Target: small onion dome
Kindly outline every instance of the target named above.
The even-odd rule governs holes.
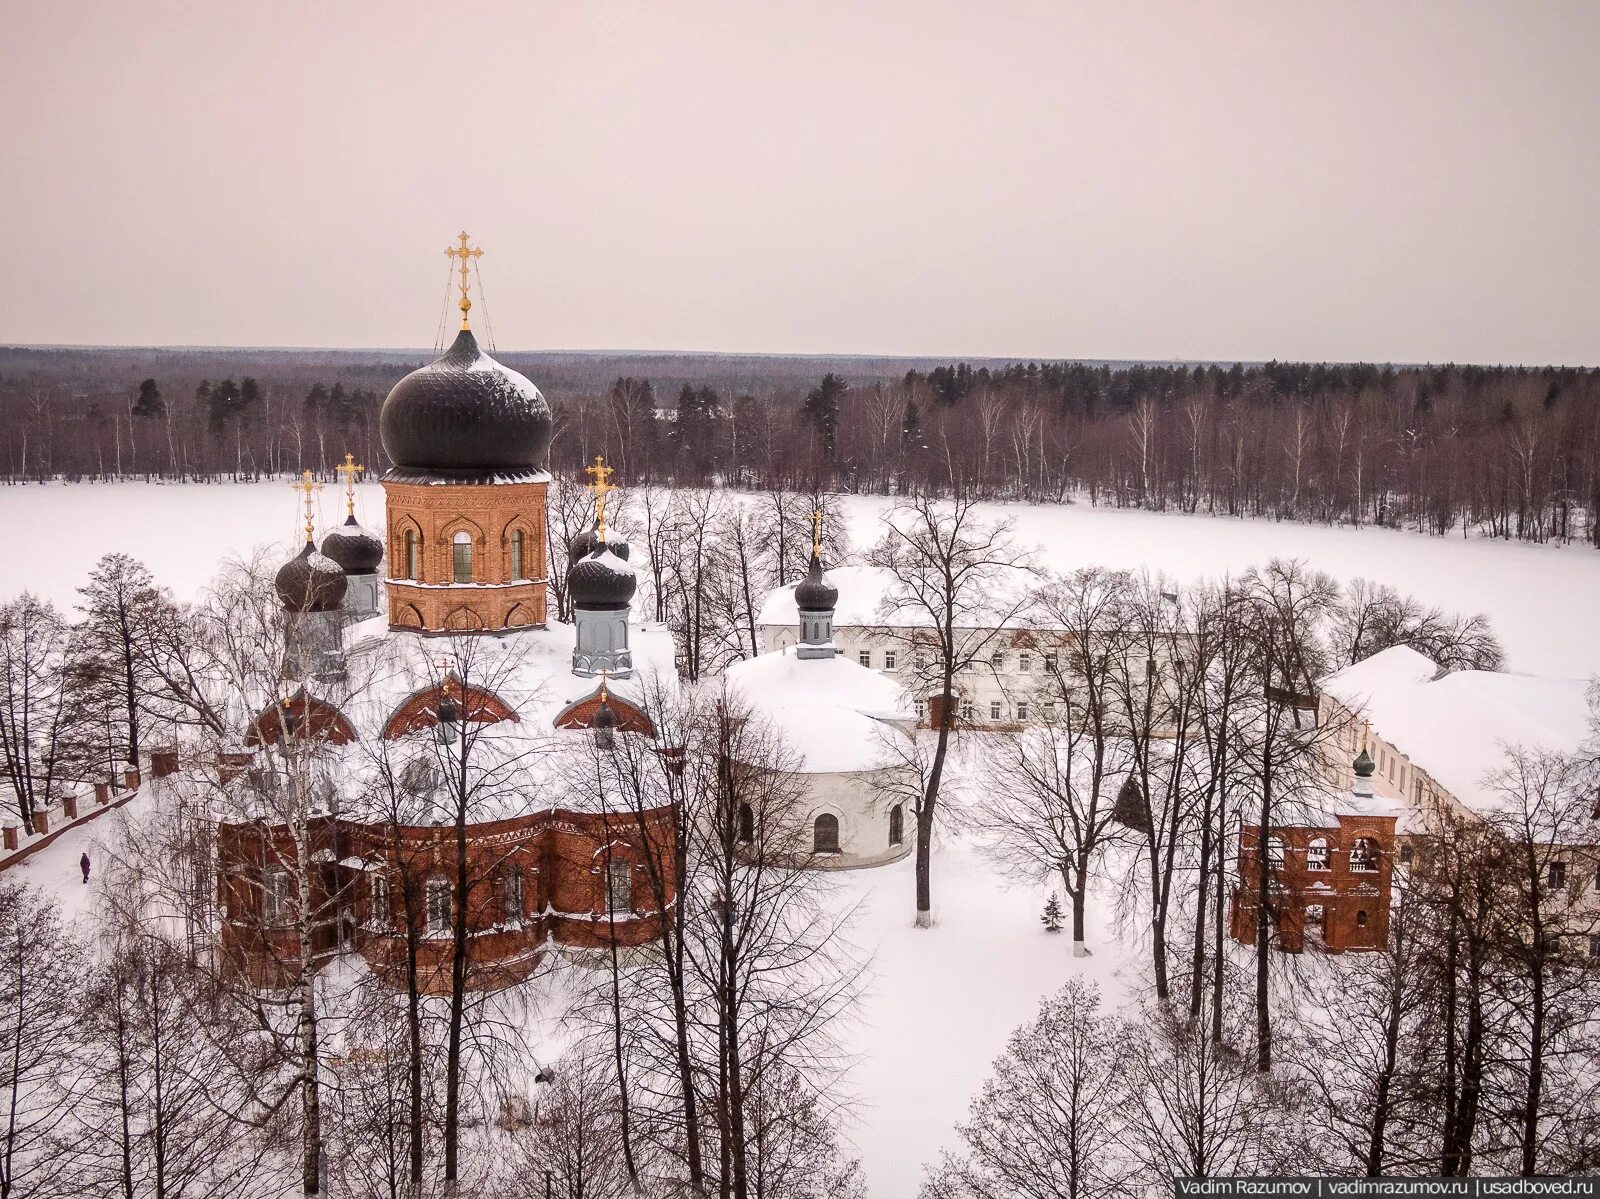
[[[322,543],[321,552],[340,566],[346,574],[366,574],[376,570],[383,558],[384,546],[380,539],[362,527],[352,513],[343,524],[327,534]]]
[[[1359,778],[1371,778],[1375,772],[1375,762],[1364,746],[1353,763],[1354,775]]]
[[[838,589],[826,581],[822,569],[819,554],[814,550],[811,558],[808,576],[795,587],[795,600],[799,610],[813,612],[834,610],[838,597]]]
[[[609,536],[604,543],[598,541],[596,529],[591,525],[572,538],[568,546],[569,566],[574,565],[582,558],[594,552],[597,546],[603,545],[617,557],[625,561],[629,558],[630,548],[626,541]]]
[[[285,610],[291,612],[324,612],[338,609],[345,595],[347,584],[344,571],[338,563],[320,553],[313,542],[308,540],[301,552],[278,570],[274,580],[275,590]]]
[[[395,467],[454,473],[543,469],[547,457],[552,425],[550,407],[536,386],[524,376],[498,363],[480,349],[471,331],[463,329],[445,355],[400,380],[389,393],[380,412],[380,431],[384,450]]]
[[[571,566],[568,577],[568,589],[575,607],[591,611],[609,611],[628,609],[637,587],[637,577],[631,566],[613,552],[609,545],[603,545]]]
[[[601,700],[593,715],[591,723],[592,728],[597,730],[616,729],[618,722],[615,710],[611,707],[608,696],[602,695]]]

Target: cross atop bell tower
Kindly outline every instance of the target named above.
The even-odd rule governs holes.
[[[469,330],[469,313],[472,306],[468,293],[470,288],[469,273],[469,263],[483,255],[483,250],[478,247],[469,247],[469,234],[463,231],[457,235],[458,246],[447,247],[445,252],[447,257],[460,262],[459,270],[460,278],[459,288],[460,294],[458,305],[462,313],[462,330]]]
[[[313,472],[308,469],[303,472],[301,479],[290,484],[294,489],[303,493],[304,498],[305,518],[304,530],[307,542],[314,542],[314,494],[322,490],[323,485],[315,480]]]

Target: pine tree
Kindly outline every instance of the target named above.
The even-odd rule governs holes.
[[[1063,916],[1057,892],[1052,891],[1040,919],[1047,932],[1055,933],[1059,932],[1063,925]]]

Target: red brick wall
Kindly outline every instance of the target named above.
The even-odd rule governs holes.
[[[547,937],[573,948],[609,948],[613,925],[619,945],[645,944],[659,935],[659,908],[646,855],[654,855],[656,877],[670,879],[674,827],[669,809],[657,809],[642,817],[552,811],[467,827],[467,925],[472,937],[471,986],[491,990],[527,977],[536,966]],[[312,828],[313,869],[314,951],[319,955],[341,952],[341,935],[382,974],[398,985],[405,960],[404,928],[409,907],[420,933],[419,972],[424,989],[437,992],[449,988],[452,938],[427,933],[426,884],[430,878],[450,881],[455,902],[456,836],[453,826],[387,826],[326,818]],[[293,981],[301,970],[295,928],[265,928],[262,880],[267,869],[294,864],[294,844],[286,826],[223,824],[218,831],[219,896],[224,912],[222,947],[228,967],[257,985],[281,986]],[[614,922],[606,916],[605,865],[609,856],[631,865],[631,912]],[[520,922],[507,918],[505,869],[516,868],[523,886]],[[373,879],[389,880],[389,921],[374,921]]]
[[[1289,952],[1299,952],[1305,947],[1309,933],[1314,940],[1318,922],[1308,919],[1308,910],[1321,906],[1320,940],[1328,952],[1382,948],[1387,943],[1395,846],[1394,817],[1339,815],[1336,828],[1293,826],[1276,828],[1273,833],[1284,842],[1283,863],[1273,871],[1272,918],[1277,931],[1276,945]],[[1233,891],[1230,922],[1233,939],[1249,945],[1255,941],[1257,918],[1257,872],[1259,868],[1259,826],[1249,825],[1242,830],[1238,868],[1240,878]],[[1351,852],[1360,838],[1368,838],[1376,849],[1374,870],[1358,870],[1351,867]],[[1308,851],[1318,837],[1327,843],[1328,869],[1311,870]]]

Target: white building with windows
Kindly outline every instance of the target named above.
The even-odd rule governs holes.
[[[917,777],[913,762],[915,713],[909,696],[892,671],[873,670],[835,646],[833,617],[839,593],[822,573],[819,554],[814,550],[807,580],[787,590],[795,615],[789,638],[769,651],[731,666],[724,677],[728,691],[780,734],[792,757],[790,765],[801,779],[803,828],[785,830],[784,843],[796,846],[809,864],[827,868],[873,866],[901,859],[911,850],[914,833],[910,807]],[[741,840],[754,844],[761,839],[761,814],[745,810],[739,814]]]

